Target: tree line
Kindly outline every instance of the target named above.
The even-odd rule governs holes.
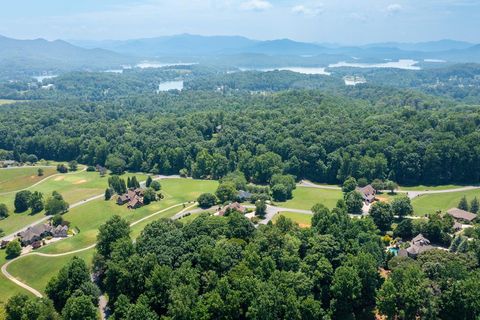
[[[375,179],[390,180],[403,184],[477,183],[480,179],[479,110],[473,106],[457,105],[412,93],[402,96],[396,91],[383,90],[378,98],[374,89],[358,88],[355,97],[333,96],[317,91],[291,91],[260,96],[240,92],[226,95],[203,91],[162,94],[158,96],[134,96],[110,102],[80,102],[72,100],[61,102],[36,101],[0,110],[0,149],[6,150],[7,157],[16,158],[23,154],[33,154],[39,158],[106,166],[115,173],[131,170],[165,174],[187,174],[197,178],[219,178],[239,169],[251,182],[268,183],[274,174],[287,174],[319,182],[340,183],[350,176],[371,182]]]

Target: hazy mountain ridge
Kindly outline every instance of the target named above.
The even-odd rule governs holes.
[[[102,48],[125,54],[147,57],[176,56],[188,57],[233,54],[262,54],[275,56],[284,55],[298,56],[307,55],[330,55],[349,56],[368,60],[373,59],[458,59],[453,62],[480,62],[480,56],[476,55],[475,45],[467,42],[452,40],[445,40],[416,43],[401,43],[393,42],[372,44],[361,46],[324,46],[319,44],[304,42],[300,42],[288,39],[266,40],[267,41],[254,40],[239,36],[206,36],[183,34],[181,35],[119,41],[72,41],[72,43],[88,48]]]
[[[24,40],[19,40],[6,37],[0,35],[0,63],[1,73],[22,74],[32,74],[38,72],[53,72],[75,70],[93,70],[107,68],[117,66],[131,62],[132,58],[118,53],[99,48],[91,49],[87,49],[76,46],[62,40],[49,41],[44,39]]]
[[[69,42],[61,40],[49,41],[43,39],[27,40],[19,40],[0,36],[0,77],[14,80],[18,76],[29,76],[39,73],[50,73],[85,70],[103,70],[119,68],[123,65],[134,65],[143,60],[199,62],[203,64],[221,65],[226,67],[261,68],[289,66],[324,66],[341,61],[360,62],[382,62],[386,60],[412,59],[420,62],[427,59],[445,60],[451,63],[480,62],[480,44],[464,48],[468,43],[450,40],[419,44],[415,44],[421,48],[450,49],[441,51],[418,51],[406,50],[395,47],[393,43],[375,44],[368,46],[350,46],[328,47],[317,44],[283,39],[261,41],[239,36],[203,36],[183,34],[181,35],[120,41],[73,41]]]

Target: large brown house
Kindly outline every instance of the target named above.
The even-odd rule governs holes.
[[[142,189],[129,189],[126,194],[120,195],[119,195],[117,199],[117,203],[118,205],[122,205],[127,204],[128,209],[135,209],[140,207],[143,206],[143,202],[144,190]]]

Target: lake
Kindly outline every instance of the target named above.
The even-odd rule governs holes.
[[[163,82],[159,84],[157,91],[157,93],[164,92],[172,90],[183,90],[184,86],[184,81],[166,81],[168,82]]]
[[[328,72],[322,67],[279,67],[281,68],[263,69],[260,71],[276,71],[274,70],[283,71],[290,71],[303,74],[316,75],[328,75],[332,74]]]
[[[329,68],[347,67],[364,68],[392,68],[410,70],[421,70],[421,68],[415,65],[419,62],[414,60],[408,59],[401,59],[397,61],[391,61],[383,63],[352,63],[344,61],[329,65]]]
[[[141,69],[154,68],[160,68],[174,66],[186,66],[195,65],[198,63],[185,63],[181,62],[175,63],[165,63],[155,62],[143,61],[135,66]]]
[[[41,82],[46,79],[51,79],[57,77],[57,75],[44,75],[40,76],[34,76],[33,78],[37,80],[39,82]]]

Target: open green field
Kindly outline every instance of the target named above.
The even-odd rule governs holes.
[[[412,200],[412,204],[416,215],[423,216],[426,214],[431,214],[440,211],[444,212],[453,207],[457,207],[460,200],[463,196],[466,196],[469,203],[476,196],[480,201],[480,190],[476,189],[478,190],[473,190],[447,193],[423,195]]]
[[[43,294],[47,283],[52,277],[56,275],[61,268],[70,260],[75,256],[82,258],[91,267],[94,248],[80,253],[58,257],[46,257],[33,255],[29,255],[22,258],[11,263],[8,268],[9,273],[16,278],[41,292]],[[27,270],[32,270],[28,272]]]
[[[118,214],[131,223],[146,217],[150,217],[132,227],[132,238],[136,238],[147,224],[162,218],[169,218],[185,208],[181,205],[164,211],[158,214],[155,213],[171,206],[190,201],[195,201],[200,194],[206,192],[214,192],[218,185],[218,181],[209,181],[186,179],[161,179],[162,191],[166,198],[162,200],[135,210],[129,210],[124,206],[117,206],[114,199],[108,201],[96,200],[73,209],[63,217],[70,222],[72,227],[76,226],[80,229],[80,233],[73,237],[52,244],[42,248],[37,252],[50,253],[63,253],[87,247],[95,242],[99,226],[112,216]],[[12,263],[8,269],[11,274],[22,281],[42,292],[49,280],[73,255],[58,257],[44,257],[31,255],[20,259]],[[7,300],[12,294],[25,291],[3,277],[0,277],[0,302]],[[85,259],[90,264],[94,249],[75,254]],[[0,265],[5,262],[4,258],[0,261]]]
[[[466,186],[450,184],[452,185],[448,185],[428,186],[424,185],[414,186],[401,186],[400,185],[399,190],[410,191],[428,191],[443,190],[456,189],[465,187]]]
[[[312,215],[305,214],[293,212],[281,212],[274,216],[273,223],[276,223],[277,219],[281,216],[285,216],[285,217],[290,219],[295,222],[301,227],[310,227],[311,225],[311,221]]]
[[[73,204],[85,200],[103,193],[108,185],[108,176],[102,177],[96,172],[77,171],[72,173],[52,176],[52,177],[34,187],[28,189],[31,191],[39,191],[43,193],[45,198],[49,196],[54,191],[59,191],[68,203]],[[0,195],[0,203],[4,203],[8,206],[11,213],[9,217],[0,222],[0,226],[7,235],[43,217],[43,211],[32,216],[29,211],[21,213],[14,213],[14,203],[15,192]],[[129,173],[122,176],[124,179],[128,176],[136,176],[139,181],[146,180],[146,175],[142,174],[135,174]]]
[[[27,291],[26,291],[7,279],[1,272],[0,275],[0,305],[5,302],[12,296],[18,293],[23,293],[29,295],[30,295],[34,296]],[[0,250],[0,265],[4,264],[6,260],[5,255],[5,250]]]
[[[56,168],[52,167],[20,167],[16,168],[0,169],[0,194],[20,190],[28,187],[43,180],[56,173],[57,173]],[[38,176],[38,169],[41,168],[45,171],[43,176]]]
[[[63,240],[40,249],[43,253],[61,253],[83,248],[95,243],[98,228],[110,218],[114,215],[119,215],[130,223],[137,221],[150,215],[175,205],[191,201],[195,201],[199,194],[206,192],[213,192],[217,189],[218,182],[214,181],[209,181],[186,179],[166,179],[161,181],[162,191],[165,196],[163,200],[148,205],[135,210],[130,210],[125,206],[120,206],[115,203],[115,197],[108,201],[101,199],[95,200],[71,210],[64,215],[64,219],[71,222],[71,227],[80,229],[80,233],[73,237]],[[183,209],[182,205],[161,213],[133,227],[134,236],[139,234],[145,225],[155,220],[164,217],[170,217]]]
[[[297,187],[293,192],[293,199],[289,200],[286,202],[279,202],[275,204],[281,207],[290,208],[306,210],[310,210],[315,204],[320,203],[331,209],[335,207],[338,200],[342,198],[342,194],[341,190],[337,190],[323,189],[307,187]]]

